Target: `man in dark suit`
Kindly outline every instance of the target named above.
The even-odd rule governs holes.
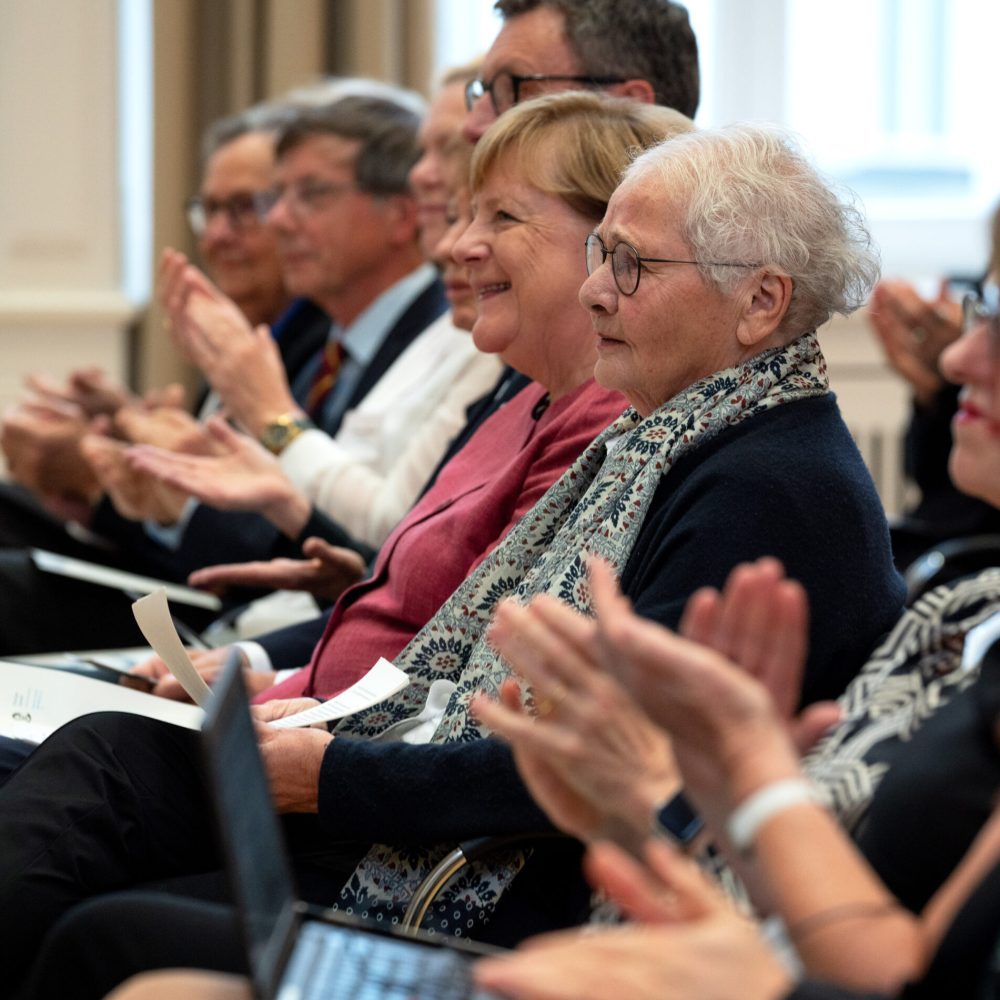
[[[345,97],[327,108],[304,112],[283,129],[277,145],[276,185],[263,201],[269,226],[277,235],[288,291],[317,303],[333,320],[325,345],[290,384],[268,331],[245,324],[227,299],[179,255],[167,255],[164,269],[175,333],[198,362],[229,414],[277,454],[309,425],[333,434],[345,412],[358,403],[416,335],[442,314],[447,303],[433,269],[424,263],[417,241],[416,213],[406,176],[417,155],[417,114],[383,97]],[[15,624],[0,637],[0,649],[9,654],[86,645],[133,643],[137,636],[123,596],[38,574],[22,554],[0,554],[0,581],[11,580],[9,601],[0,594],[0,618],[7,602]],[[171,524],[129,521],[103,502],[92,527],[129,554],[132,566],[163,577],[183,580],[192,569],[211,563],[266,557],[276,541],[276,528],[256,515],[216,511],[188,502]],[[23,614],[21,609],[55,593],[79,607],[63,616]]]

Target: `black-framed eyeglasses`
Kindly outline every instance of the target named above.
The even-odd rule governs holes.
[[[278,203],[284,200],[288,211],[294,218],[301,219],[316,213],[325,201],[351,191],[359,190],[357,183],[332,183],[311,181],[280,188],[274,188],[257,195],[255,200],[259,217],[263,218],[275,208]]]
[[[216,199],[195,194],[185,202],[185,211],[189,225],[195,236],[200,237],[205,233],[212,218],[219,213],[224,215],[230,227],[237,232],[242,232],[257,226],[261,218],[258,203],[261,193],[238,193],[226,199]]]
[[[993,352],[1000,352],[1000,286],[993,284],[983,285],[981,293],[969,292],[962,298],[962,334],[967,333],[982,322],[988,324]]]
[[[701,261],[644,257],[630,244],[620,240],[611,251],[607,248],[598,233],[590,233],[585,242],[587,275],[592,275],[610,256],[612,263],[612,273],[617,287],[624,296],[634,295],[638,288],[643,264],[651,263],[680,264],[703,266],[753,268],[759,265],[747,263],[727,262],[705,262]]]
[[[546,74],[517,75],[506,71],[500,71],[489,83],[480,78],[469,81],[465,89],[465,98],[467,110],[471,111],[475,103],[488,93],[496,116],[500,116],[523,100],[539,95],[542,91],[541,87],[533,88],[532,85],[553,82],[573,83],[596,87],[609,86],[625,82],[623,77]],[[524,85],[528,86],[522,91]]]

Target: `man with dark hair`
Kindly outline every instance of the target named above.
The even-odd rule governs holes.
[[[468,116],[464,135],[475,142],[496,118],[517,103],[546,92],[577,87],[598,87],[618,95],[671,107],[693,118],[699,103],[699,81],[697,45],[685,8],[672,0],[497,0],[494,6],[504,19],[503,27],[484,58],[479,79],[472,81],[467,89]]]

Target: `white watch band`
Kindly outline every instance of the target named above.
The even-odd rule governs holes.
[[[806,802],[824,805],[821,793],[809,782],[801,777],[776,781],[762,787],[745,799],[730,815],[727,822],[727,833],[730,843],[743,854],[750,850],[761,827],[775,815],[791,807]]]

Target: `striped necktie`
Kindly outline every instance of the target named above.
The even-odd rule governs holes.
[[[320,363],[306,399],[306,409],[312,419],[316,420],[336,381],[338,372],[345,357],[345,350],[340,340],[334,339],[326,343]]]

